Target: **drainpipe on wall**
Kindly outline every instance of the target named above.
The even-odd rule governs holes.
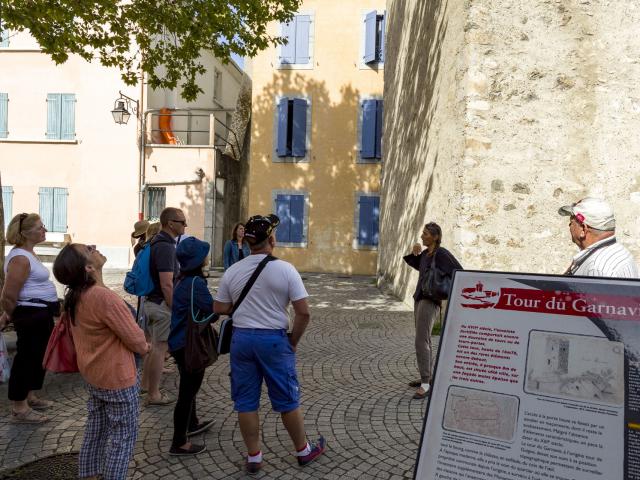
[[[139,153],[139,193],[138,220],[144,220],[144,205],[145,183],[145,147],[146,127],[145,125],[146,115],[144,107],[144,72],[141,76],[140,105],[137,113],[140,115],[140,120],[139,124],[140,128]]]

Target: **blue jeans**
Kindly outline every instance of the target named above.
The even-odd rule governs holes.
[[[260,404],[261,389],[263,378],[266,383],[273,410],[280,413],[285,413],[296,409],[299,405],[299,385],[295,365],[295,353],[292,348],[285,330],[253,329],[234,328],[231,345],[230,357],[231,369],[231,391],[236,411],[242,413],[258,411]]]

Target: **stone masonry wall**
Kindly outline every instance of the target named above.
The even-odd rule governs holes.
[[[385,147],[381,243],[380,277],[404,298],[414,286],[404,267],[396,265],[399,254],[407,249],[406,227],[412,225],[415,231],[427,219],[440,220],[445,228],[444,244],[457,254],[466,268],[489,270],[562,273],[576,250],[569,238],[566,218],[557,216],[558,207],[587,195],[607,196],[616,211],[618,239],[640,259],[640,225],[637,221],[640,201],[640,81],[640,37],[636,28],[640,21],[640,3],[619,1],[549,0],[533,2],[526,0],[450,0],[449,4],[438,2],[438,18],[446,25],[443,45],[457,44],[456,55],[436,56],[423,46],[392,60],[394,64],[427,62],[439,64],[438,76],[415,78],[410,71],[397,66],[385,72],[385,113],[402,112],[391,119],[385,117]],[[435,114],[417,139],[400,149],[393,147],[413,121],[412,111],[435,106]],[[394,45],[410,38],[411,31],[390,17],[389,44]],[[406,179],[428,176],[433,171],[440,173],[441,190],[434,190]],[[413,109],[404,109],[397,90],[418,81],[417,95],[409,95]],[[433,153],[423,147],[438,145],[451,156],[433,170]],[[389,10],[393,13],[411,11],[411,2],[389,0]],[[403,205],[427,204],[400,214]],[[452,25],[463,22],[461,39]],[[462,91],[463,105],[450,93]],[[430,82],[435,82],[436,94],[430,96]],[[399,178],[391,178],[395,172],[403,172]],[[456,148],[461,140],[465,148]]]
[[[467,93],[465,134],[468,147],[464,162],[463,189],[465,201],[461,207],[461,249],[466,267],[496,270],[560,273],[567,267],[575,250],[568,233],[568,220],[557,215],[558,207],[589,195],[606,196],[617,211],[618,238],[636,254],[640,253],[638,214],[640,137],[638,133],[640,105],[639,65],[640,43],[637,27],[640,17],[640,5],[622,1],[550,0],[535,2],[527,0],[483,0],[471,2],[465,27],[469,76],[483,87]]]
[[[379,257],[378,269],[380,281],[401,297],[411,296],[418,275],[401,261],[413,244],[420,241],[420,234],[425,221],[434,220],[443,227],[445,243],[448,247],[452,244],[461,189],[460,163],[464,148],[463,60],[464,46],[464,6],[461,2],[441,0],[394,0],[387,3],[388,28],[386,41],[382,191]]]

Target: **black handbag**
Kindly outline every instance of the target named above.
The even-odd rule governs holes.
[[[438,267],[436,262],[438,250],[436,250],[430,267],[426,273],[421,287],[423,296],[433,300],[439,301],[448,299],[452,281],[452,277],[444,272]]]
[[[218,358],[217,348],[218,340],[216,330],[210,325],[218,319],[218,315],[213,313],[203,318],[199,319],[200,311],[194,313],[194,306],[193,302],[195,277],[194,276],[191,287],[191,291],[190,314],[187,315],[187,323],[185,353],[185,367],[187,371],[192,372],[202,370],[213,364]]]
[[[271,255],[267,255],[258,265],[256,269],[244,287],[238,299],[234,304],[231,313],[228,318],[221,323],[217,352],[219,354],[226,354],[230,352],[233,329],[233,322],[232,318],[233,314],[240,305],[252,287],[261,272],[269,261],[277,260],[277,258]]]

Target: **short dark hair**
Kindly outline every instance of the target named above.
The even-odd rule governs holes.
[[[160,223],[163,228],[167,226],[169,221],[175,219],[176,214],[183,213],[182,210],[174,207],[167,207],[163,209],[160,215]]]
[[[442,230],[440,226],[436,223],[434,222],[427,222],[424,227],[432,236],[436,238],[436,243],[438,247],[440,246],[442,239]]]
[[[254,244],[249,243],[250,249],[252,251],[256,251],[265,248],[268,243],[269,239],[271,235],[270,236],[263,240],[258,243]]]

